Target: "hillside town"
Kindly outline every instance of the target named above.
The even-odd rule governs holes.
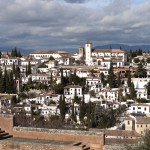
[[[150,57],[150,53],[142,51],[142,48],[135,51],[130,50],[116,49],[111,48],[107,49],[97,49],[93,48],[92,42],[88,41],[79,48],[79,52],[75,53],[59,50],[37,50],[33,51],[27,55],[22,55],[16,47],[10,52],[0,52],[0,114],[13,114],[15,118],[15,126],[26,126],[52,128],[79,129],[105,132],[105,137],[108,143],[113,143],[114,138],[119,144],[121,139],[131,142],[137,139],[143,135],[145,130],[150,127]]]

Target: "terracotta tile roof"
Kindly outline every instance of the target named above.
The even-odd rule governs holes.
[[[124,50],[116,49],[111,49],[111,52],[114,53],[125,53],[125,51]]]
[[[103,52],[107,53],[105,52],[112,53],[125,53],[125,51],[124,50],[116,49],[94,49],[93,52]]]
[[[104,132],[106,136],[122,136],[135,137],[140,137],[140,133],[139,135],[138,133],[134,131],[120,130],[112,130],[98,129],[89,129],[93,131]]]
[[[143,103],[139,103],[135,104],[131,104],[131,106],[150,106],[150,105]]]
[[[70,52],[66,52],[62,50],[36,50],[31,53],[32,54],[49,54],[58,53],[61,54],[68,53]]]
[[[94,49],[93,53],[94,52],[107,52],[111,53],[111,49]]]
[[[69,85],[67,86],[63,88],[83,88],[81,86],[77,85]]]
[[[150,124],[150,117],[136,117],[136,123],[139,124]]]

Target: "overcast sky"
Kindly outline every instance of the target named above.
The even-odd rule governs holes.
[[[23,48],[42,49],[52,49],[73,48],[77,48],[82,45],[88,40],[92,41],[94,46],[107,44],[120,43],[132,45],[136,44],[149,44],[150,38],[150,0],[0,0],[0,46],[14,46]]]

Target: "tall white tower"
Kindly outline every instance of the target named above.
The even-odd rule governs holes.
[[[91,60],[92,46],[92,42],[88,41],[85,43],[85,62],[88,66],[89,65],[91,64]]]

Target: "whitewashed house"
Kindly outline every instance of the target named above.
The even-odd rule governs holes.
[[[75,94],[79,97],[82,97],[83,93],[82,92],[82,87],[78,85],[69,85],[65,87],[64,88],[64,94],[66,98],[70,98],[68,97],[73,98],[74,98]]]
[[[129,113],[133,113],[146,114],[150,114],[150,105],[149,104],[141,103],[134,103],[136,104],[131,104],[128,110],[126,111]]]

